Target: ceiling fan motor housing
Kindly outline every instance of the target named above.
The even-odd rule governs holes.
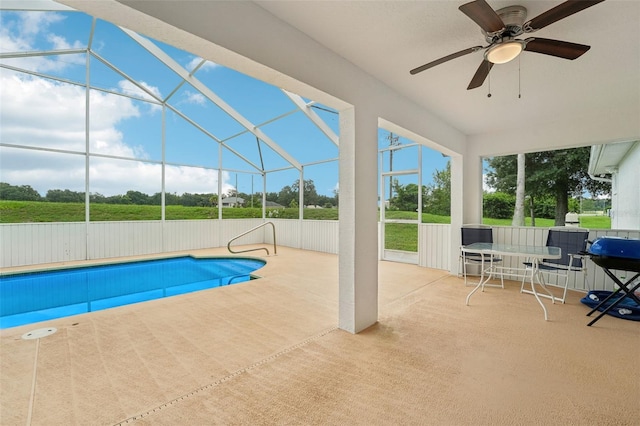
[[[497,33],[488,33],[483,30],[481,30],[487,42],[491,44],[496,42],[503,38],[510,37],[510,38],[515,37],[523,33],[523,25],[527,16],[527,9],[522,6],[514,5],[516,6],[510,6],[497,10],[496,12],[503,22],[506,29]]]

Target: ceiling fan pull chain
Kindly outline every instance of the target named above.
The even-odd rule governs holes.
[[[491,78],[490,73],[491,67],[489,63],[487,61],[487,65],[489,69],[488,76],[488,93],[487,97],[489,98],[492,96],[491,93]]]
[[[518,57],[518,81],[519,89],[518,98],[521,99],[521,63],[521,59],[522,58]]]

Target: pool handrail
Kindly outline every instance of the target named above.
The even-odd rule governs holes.
[[[251,251],[264,250],[266,251],[268,256],[270,254],[268,249],[266,247],[262,247],[243,250],[237,251],[233,251],[231,248],[231,243],[235,240],[245,235],[269,224],[272,226],[273,232],[273,243],[274,255],[277,254],[275,226],[273,222],[267,221],[244,232],[230,239],[227,245],[227,249],[232,253],[235,254],[249,252]]]

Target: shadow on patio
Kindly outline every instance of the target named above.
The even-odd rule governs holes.
[[[519,294],[519,283],[509,282],[505,290],[492,288],[473,296],[470,307],[463,303],[471,287],[464,287],[462,280],[445,272],[389,262],[380,262],[380,322],[356,336],[337,329],[337,256],[282,247],[257,274],[263,278],[246,283],[46,322],[59,331],[39,340],[21,340],[22,333],[45,326],[45,323],[2,330],[1,424],[293,424],[637,424],[638,419],[631,407],[636,406],[640,385],[632,366],[640,350],[639,324],[606,316],[593,327],[587,327],[587,307],[578,302],[582,294],[571,291],[567,305],[546,303],[551,320],[546,322],[534,296]],[[193,252],[199,254],[227,254],[221,249]]]

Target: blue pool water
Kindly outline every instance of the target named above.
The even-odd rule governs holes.
[[[262,267],[266,262],[258,259],[242,258],[196,258],[186,256],[181,257],[44,271],[0,275],[0,328],[6,328],[124,305],[247,281],[251,278],[250,273]]]

